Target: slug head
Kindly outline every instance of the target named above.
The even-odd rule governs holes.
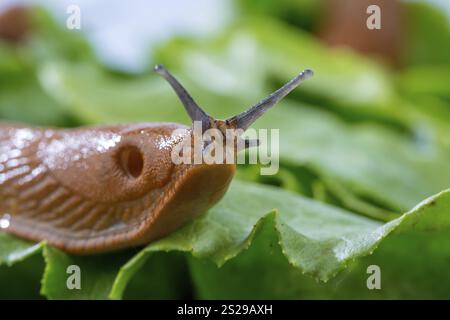
[[[259,145],[259,141],[245,140],[243,144],[239,144],[240,137],[255,121],[287,95],[304,81],[313,76],[313,71],[309,69],[303,71],[280,88],[267,97],[245,111],[237,115],[228,118],[224,120],[215,119],[210,116],[197,104],[184,87],[180,84],[176,78],[161,65],[156,65],[154,70],[166,79],[175,91],[185,108],[193,123],[201,123],[201,129],[202,133],[210,129],[218,129],[222,134],[224,144],[227,137],[226,131],[231,128],[230,132],[235,132],[233,139],[233,146],[234,150],[240,151],[240,149],[247,148]]]

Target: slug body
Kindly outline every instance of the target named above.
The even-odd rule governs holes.
[[[231,180],[235,169],[235,165],[176,165],[172,163],[170,154],[172,146],[181,138],[171,136],[172,131],[182,125],[161,123],[87,128],[70,130],[36,129],[6,125],[0,126],[0,213],[11,215],[8,231],[23,237],[37,241],[45,239],[48,243],[69,252],[78,253],[94,253],[147,243],[172,231],[197,215],[204,212],[223,196]]]
[[[74,254],[90,254],[110,251],[144,244],[168,234],[209,209],[225,194],[235,172],[236,164],[174,164],[170,154],[176,144],[192,138],[192,129],[176,123],[142,123],[142,124],[84,127],[73,129],[32,128],[16,124],[0,124],[0,217],[8,217],[8,227],[1,230],[35,241],[45,240],[49,244]],[[249,122],[248,112],[243,114],[247,120],[235,116],[227,120],[214,120],[201,111],[193,112],[193,101],[180,85],[166,70],[158,65],[158,70],[171,83],[194,121],[199,120],[207,127],[245,127]]]

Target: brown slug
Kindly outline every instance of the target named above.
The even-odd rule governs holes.
[[[174,164],[171,158],[171,149],[182,140],[192,138],[192,129],[181,124],[169,123],[149,123],[84,127],[72,129],[32,128],[25,125],[0,123],[0,218],[8,220],[0,230],[34,241],[45,241],[51,245],[73,254],[93,254],[146,244],[172,232],[187,222],[203,213],[220,200],[228,188],[236,169],[236,164]],[[224,120],[215,120],[204,112],[175,78],[162,65],[157,65],[154,70],[162,75],[174,89],[192,120],[201,122],[203,131],[209,128],[223,128],[247,129],[254,121],[312,74],[311,70],[305,70],[271,95],[243,113]],[[185,136],[173,135],[174,129],[184,129]]]

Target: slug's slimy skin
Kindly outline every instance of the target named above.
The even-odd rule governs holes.
[[[74,254],[90,254],[110,251],[144,244],[168,234],[207,210],[225,194],[235,172],[235,164],[174,164],[170,155],[175,145],[192,138],[192,129],[179,124],[169,123],[145,123],[141,124],[88,127],[69,129],[32,128],[16,124],[0,124],[0,217],[9,217],[4,231],[35,241],[45,240],[48,244]],[[307,75],[302,73],[282,88],[248,111],[224,121],[214,120],[198,107],[180,84],[159,65],[156,70],[163,75],[175,89],[193,121],[201,121],[206,129],[213,127],[245,128],[265,111],[301,82]]]
[[[235,171],[235,165],[174,165],[171,160],[171,147],[181,138],[170,136],[174,129],[182,127],[181,125],[160,123],[125,126],[86,128],[70,130],[35,129],[25,127],[6,125],[0,126],[0,212],[10,215],[8,231],[25,238],[37,241],[44,239],[50,244],[72,253],[95,253],[143,244],[169,233],[194,217],[204,212],[223,196]]]

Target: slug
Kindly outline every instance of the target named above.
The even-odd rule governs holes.
[[[177,123],[148,123],[83,127],[71,129],[41,128],[17,124],[2,123],[0,130],[0,230],[34,241],[45,241],[50,245],[73,254],[94,254],[147,244],[172,232],[189,221],[205,212],[222,198],[230,183],[236,170],[236,164],[174,164],[171,157],[171,151],[177,143],[192,138],[192,128]],[[305,70],[272,94],[246,111],[225,120],[216,120],[203,111],[179,82],[161,65],[157,65],[154,70],[164,77],[175,91],[193,122],[200,121],[202,130],[217,128],[222,131],[229,128],[246,130],[253,122],[312,74],[312,70]],[[174,135],[175,129],[184,129],[185,135]]]

